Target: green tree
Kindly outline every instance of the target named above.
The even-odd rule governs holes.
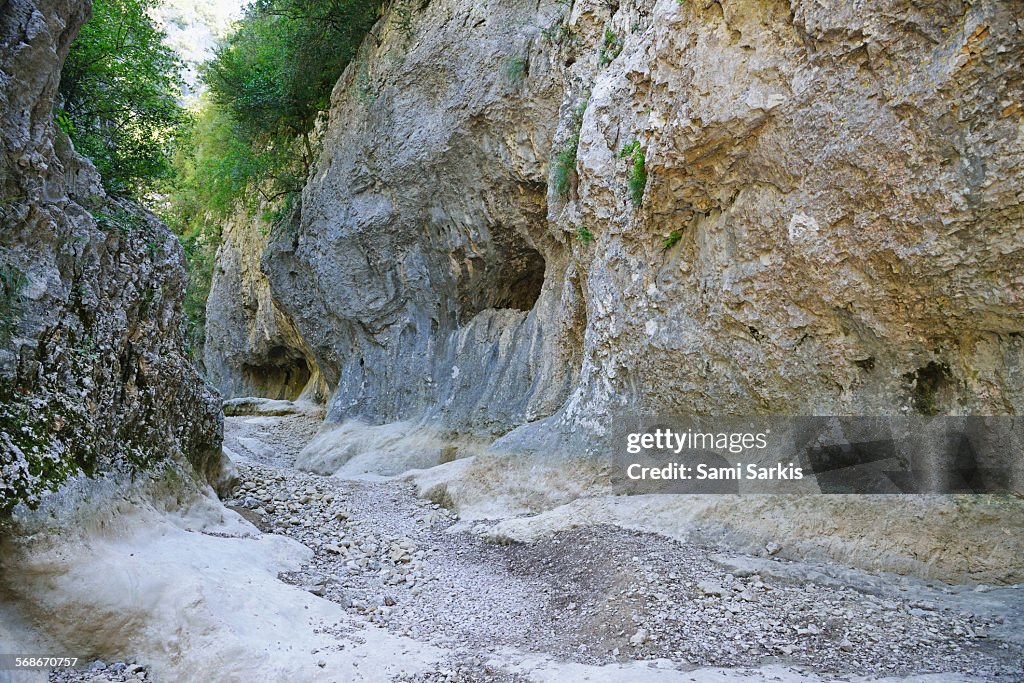
[[[268,200],[300,190],[317,155],[310,137],[318,117],[328,108],[331,91],[343,70],[355,55],[361,42],[380,14],[381,0],[258,0],[249,5],[242,20],[203,70],[203,77],[210,89],[213,102],[234,121],[234,133],[252,150],[249,159],[258,162],[253,166],[243,165],[240,170],[254,172],[250,179]]]
[[[190,277],[184,304],[186,335],[195,354],[201,349],[205,332],[205,305],[209,292],[222,221],[241,208],[253,216],[259,209],[286,215],[293,199],[304,184],[317,152],[311,135],[319,117],[329,107],[331,90],[379,15],[381,0],[258,0],[250,4],[233,31],[222,43],[213,59],[200,70],[208,89],[173,159],[174,180],[164,199],[163,218],[179,237],[185,249]]]
[[[148,13],[157,0],[94,0],[92,16],[71,46],[61,77],[57,121],[72,139],[78,151],[92,160],[101,174],[106,188],[113,193],[143,195],[169,176],[171,150],[187,116],[179,102],[182,64],[173,51],[163,43],[164,35],[155,25]]]
[[[248,188],[260,162],[252,153],[251,147],[242,141],[230,116],[207,98],[203,98],[191,126],[173,158],[174,180],[163,201],[162,218],[177,235],[185,250],[189,279],[183,305],[185,332],[190,351],[198,360],[204,342],[206,317],[205,308],[211,285],[216,252],[221,242],[221,223],[239,206],[255,209],[255,195]]]

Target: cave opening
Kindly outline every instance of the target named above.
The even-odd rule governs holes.
[[[245,364],[242,369],[244,379],[255,396],[281,400],[296,400],[310,381],[313,373],[306,358],[300,351],[283,346],[275,346],[270,349],[261,363]]]
[[[496,258],[481,266],[480,260],[469,259],[477,264],[470,272],[463,272],[457,281],[456,291],[459,313],[467,319],[486,309],[510,309],[529,312],[539,299],[545,278],[546,264],[540,252],[530,247],[522,245],[513,251],[505,253],[501,259]]]
[[[546,267],[545,261],[539,252],[531,248],[524,248],[516,258],[511,259],[498,280],[490,307],[513,309],[523,311],[530,311],[538,299],[543,285]]]

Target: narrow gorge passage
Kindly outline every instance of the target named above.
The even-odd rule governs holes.
[[[237,462],[241,484],[227,504],[265,532],[290,536],[315,551],[311,562],[278,578],[345,607],[355,627],[336,634],[339,651],[358,642],[363,629],[382,629],[450,651],[447,663],[433,672],[399,675],[397,681],[536,681],[539,666],[580,666],[572,675],[584,676],[630,660],[647,660],[651,668],[694,672],[695,680],[708,680],[702,667],[730,667],[736,675],[775,666],[796,678],[858,673],[873,677],[953,671],[990,680],[1018,680],[1023,653],[1019,643],[1003,642],[1014,631],[1013,614],[1024,614],[1024,591],[1006,587],[982,592],[828,567],[733,553],[705,542],[684,543],[607,526],[582,526],[530,544],[486,542],[488,522],[462,522],[448,510],[416,496],[413,484],[398,479],[347,480],[310,474],[292,467],[293,459],[318,428],[319,415],[297,406],[292,414],[236,416],[226,419],[225,445]]]
[[[0,683],[763,683],[1024,683],[1024,69],[1024,0],[708,0],[0,0]]]

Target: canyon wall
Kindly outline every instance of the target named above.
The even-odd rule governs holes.
[[[315,359],[289,317],[280,308],[274,300],[269,283],[261,268],[261,259],[274,224],[240,210],[222,227],[222,243],[218,250],[207,306],[207,331],[204,349],[204,362],[209,379],[225,398],[256,396],[293,400],[301,398],[323,402],[328,394]]]
[[[183,350],[181,304],[186,281],[181,245],[154,216],[130,202],[105,195],[93,165],[74,152],[66,136],[54,124],[52,111],[61,67],[71,41],[89,15],[90,3],[83,0],[12,0],[4,4],[0,20],[0,269],[2,280],[0,316],[0,511],[18,502],[37,503],[47,490],[74,474],[130,473],[166,462],[183,464],[185,472],[197,471],[204,481],[222,485],[227,474],[220,445],[222,428],[219,397],[209,391]]]
[[[283,353],[317,367],[331,392],[329,422],[431,426],[447,438],[504,436],[494,448],[519,452],[594,449],[611,417],[624,414],[1019,414],[1024,408],[1024,109],[1024,33],[1018,4],[1008,1],[914,3],[894,0],[863,6],[811,1],[506,3],[435,0],[415,8],[411,25],[384,16],[335,88],[320,159],[291,221],[265,241],[235,238],[248,258],[225,249],[220,263],[229,271],[260,259],[260,301],[273,299],[274,319],[288,319]],[[253,300],[252,288],[238,275],[220,278],[210,305],[213,319],[235,315],[223,303]],[[208,348],[216,350],[253,336],[258,316],[248,313],[230,328],[211,324]],[[305,460],[313,469],[334,470],[355,454],[351,449]]]

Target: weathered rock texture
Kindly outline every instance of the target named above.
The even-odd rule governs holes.
[[[580,139],[581,197],[563,214],[591,228],[598,239],[586,261],[590,336],[579,394],[587,412],[624,396],[640,407],[683,412],[742,413],[888,414],[897,412],[1003,414],[1023,409],[1024,241],[1021,184],[1024,172],[1020,61],[1024,52],[1021,18],[1013,2],[937,3],[924,8],[894,0],[855,9],[849,3],[767,2],[657,4],[648,28],[627,38],[623,53],[595,85]],[[623,164],[611,156],[632,138],[641,141],[649,174],[643,206],[634,212],[622,194]],[[674,247],[662,247],[673,230],[682,237]]]
[[[543,26],[557,22],[560,6],[533,7],[502,4],[439,3],[426,7],[409,36],[385,18],[361,54],[337,86],[320,164],[304,193],[301,216],[292,233],[274,241],[264,263],[276,296],[314,352],[326,379],[336,389],[329,412],[332,420],[358,419],[374,423],[421,419],[438,428],[493,436],[555,412],[571,389],[581,364],[585,323],[582,279],[565,238],[550,228],[547,203],[548,159],[564,87],[538,34]]]
[[[50,484],[79,469],[92,473],[145,466],[164,460],[188,461],[212,483],[222,476],[220,401],[207,389],[183,351],[180,323],[185,274],[181,246],[156,218],[130,203],[105,196],[94,168],[75,152],[53,123],[52,107],[66,50],[89,13],[90,3],[79,0],[13,0],[4,4],[0,18],[0,267],[3,276],[0,343],[0,510],[19,500],[33,501]]]
[[[226,398],[254,396],[293,400],[301,397],[321,401],[325,400],[327,391],[314,358],[290,319],[274,301],[269,283],[262,271],[260,263],[272,225],[241,210],[223,228],[207,306],[207,329],[204,359],[209,378]]]
[[[615,413],[638,412],[720,414],[1018,414],[1024,409],[1024,126],[1022,122],[1024,35],[1018,2],[858,3],[805,1],[515,3],[444,0],[419,9],[410,32],[385,18],[336,87],[322,157],[302,196],[301,217],[268,245],[262,263],[276,307],[292,324],[334,393],[328,418],[376,423],[416,420],[457,431],[506,436],[498,446],[522,452],[575,441],[582,450]],[[550,182],[576,131],[573,114],[588,97],[565,196]],[[619,153],[634,140],[643,156],[642,203],[635,207],[627,187],[633,162]]]

